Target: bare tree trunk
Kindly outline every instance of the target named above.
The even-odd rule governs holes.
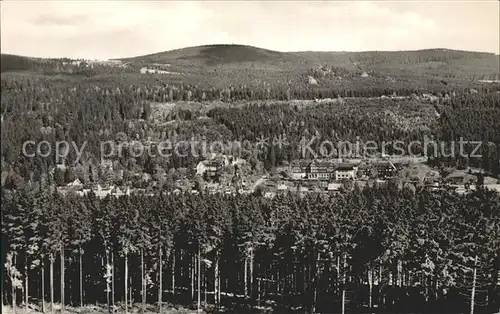
[[[25,307],[26,311],[28,309],[29,299],[28,290],[29,286],[28,269],[28,265],[27,254],[25,254],[25,297],[24,295],[25,301]]]
[[[313,295],[313,300],[312,309],[312,313],[315,313],[316,311],[317,296],[318,292],[319,278],[319,267],[320,253],[317,253],[317,255],[315,263],[315,272],[314,285],[313,290],[314,288]]]
[[[197,311],[199,312],[201,309],[201,289],[200,284],[201,286],[201,249],[199,245],[198,246],[197,266],[197,275],[198,279],[197,286]]]
[[[336,293],[339,293],[340,291],[341,276],[340,265],[340,255],[337,255],[337,259],[336,268],[337,272],[336,285]]]
[[[133,277],[130,277],[129,280],[130,280],[129,283],[129,306],[132,311],[133,309],[133,301],[134,303],[133,296]]]
[[[207,301],[207,277],[206,266],[203,266],[204,270],[203,274],[204,282],[203,286],[204,288],[204,303],[206,307]]]
[[[437,302],[439,295],[438,293],[439,289],[439,281],[438,276],[434,276],[434,281],[435,279],[434,286],[434,298]]]
[[[172,295],[175,299],[175,269],[176,259],[175,248],[173,248],[172,255]]]
[[[115,309],[115,285],[114,268],[115,270],[114,263],[114,253],[112,248],[111,253],[111,300],[112,310],[114,313]]]
[[[14,283],[14,280],[11,276],[11,294],[12,300],[13,312],[16,313],[17,307],[17,300],[16,287]],[[16,253],[14,253],[12,259],[12,263],[15,268],[16,265]]]
[[[382,297],[380,292],[381,290],[382,282],[383,268],[382,264],[379,264],[379,271],[378,275],[379,287],[378,291],[379,291],[377,303],[379,307],[380,305],[380,303],[385,304],[385,299],[383,296]]]
[[[476,254],[474,262],[473,279],[472,290],[471,295],[470,314],[474,314],[475,300],[476,283],[477,271],[478,256]]]
[[[146,294],[145,296],[146,290],[145,286],[144,261],[144,252],[142,248],[140,253],[141,255],[141,304],[141,313],[144,314],[144,310],[146,301]]]
[[[64,313],[65,309],[65,262],[64,249],[64,245],[62,245],[61,248],[60,256],[61,258],[60,262],[61,272],[60,276],[61,284],[61,313]]]
[[[402,286],[402,271],[403,269],[402,262],[399,258],[397,264],[397,286],[400,287]]]
[[[347,259],[347,255],[345,252],[343,257],[342,284],[342,300],[341,313],[344,314],[345,314],[346,295],[346,286],[345,288],[346,282],[346,271],[347,265],[346,261]]]
[[[248,259],[247,254],[245,254],[244,267],[244,295],[245,299],[247,298],[248,294],[248,284],[247,280],[248,278],[247,269]],[[247,253],[246,251],[245,253]]]
[[[42,313],[45,313],[45,261],[44,256],[42,256],[41,271],[41,291],[42,303],[41,307]]]
[[[128,255],[126,251],[125,254],[125,278],[124,283],[125,281],[125,313],[127,314],[128,312]]]
[[[106,293],[107,309],[108,313],[111,313],[111,303],[110,294],[111,290],[110,286],[111,282],[111,272],[109,260],[109,251],[107,247],[105,250],[106,261],[105,259],[106,268],[106,272],[105,276],[106,280]]]
[[[194,285],[195,285],[194,281],[195,273],[196,257],[194,255],[191,259],[191,294],[192,298],[190,299],[194,300],[194,295],[195,291]]]
[[[158,297],[159,313],[163,312],[162,311],[162,292],[163,294],[162,287],[162,279],[163,281],[162,274],[163,269],[162,252],[162,248],[160,245],[158,255],[159,253],[159,284]]]
[[[216,309],[218,309],[220,303],[219,296],[218,292],[220,288],[219,285],[219,273],[218,275],[219,269],[219,253],[217,249],[216,250],[215,254],[214,275],[214,298]]]
[[[217,273],[218,274],[218,278],[217,279],[218,284],[217,299],[220,307],[221,301],[221,281],[220,268]]]
[[[261,295],[261,280],[259,277],[257,280],[257,306],[260,307]]]
[[[276,294],[279,295],[280,295],[280,288],[281,284],[280,279],[280,274],[279,269],[280,268],[276,269]],[[265,282],[264,285],[264,291],[266,288],[267,282]],[[272,273],[272,269],[271,267],[271,271]]]
[[[80,301],[80,307],[83,307],[83,274],[82,257],[83,253],[81,247],[79,249],[79,283]]]
[[[250,254],[250,298],[252,298],[253,294],[253,280],[254,256],[254,251],[253,247],[251,247]]]
[[[373,270],[371,265],[369,265],[368,274],[369,293],[369,307],[371,310],[372,306],[372,302],[373,288]]]
[[[49,258],[50,264],[49,270],[50,274],[50,294],[51,308],[51,312],[54,313],[54,263],[55,261],[53,253],[51,253]]]

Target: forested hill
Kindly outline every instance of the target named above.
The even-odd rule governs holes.
[[[153,63],[160,63],[189,62],[195,65],[218,65],[236,63],[242,63],[249,62],[259,64],[273,65],[287,63],[291,64],[290,65],[313,61],[307,56],[301,56],[295,53],[288,53],[264,49],[251,46],[239,45],[205,45],[185,48],[162,52],[148,55],[122,59],[122,61],[132,62]]]
[[[15,55],[7,54],[1,54],[0,64],[1,68],[1,72],[20,71],[34,69],[37,59],[33,58]]]
[[[444,49],[431,49],[412,51],[325,52],[308,51],[304,52],[279,52],[250,46],[236,45],[211,45],[185,48],[132,58],[123,59],[123,61],[144,63],[173,64],[183,64],[197,67],[204,66],[230,66],[236,64],[250,64],[256,68],[267,68],[280,67],[284,69],[296,70],[323,67],[325,72],[364,72],[379,72],[378,74],[398,76],[401,70],[416,74],[430,73],[445,77],[494,79],[499,77],[499,56],[491,53],[474,52]]]
[[[293,86],[310,83],[309,77],[314,77],[314,84],[323,87],[331,87],[360,81],[365,85],[378,84],[397,81],[402,84],[417,86],[434,83],[428,80],[447,80],[451,81],[476,80],[496,80],[500,78],[499,68],[500,64],[499,56],[491,53],[473,52],[443,49],[432,49],[413,51],[398,51],[394,52],[382,51],[358,52],[281,52],[243,45],[210,45],[191,47],[124,59],[115,60],[126,64],[131,73],[138,73],[141,67],[156,68],[178,74],[176,78],[172,77],[171,80],[180,80],[188,84],[214,87],[272,85]],[[38,59],[2,54],[2,72],[24,70],[47,71],[47,69],[62,71],[68,60],[56,59]],[[98,73],[85,73],[90,76]]]

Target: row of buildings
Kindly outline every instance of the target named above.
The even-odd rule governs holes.
[[[378,178],[385,179],[392,177],[396,174],[397,169],[391,161],[384,161],[372,164],[371,165],[358,163],[337,163],[333,161],[325,160],[300,160],[291,163],[289,171],[292,180],[309,180],[334,181],[355,180],[362,177],[369,177],[372,170],[376,170]]]
[[[118,197],[127,195],[127,196],[131,194],[131,189],[128,187],[122,187],[122,190],[118,187],[113,185],[104,187],[98,184],[90,188],[85,186],[79,179],[76,179],[72,182],[71,182],[65,186],[57,188],[58,192],[64,195],[73,193],[77,195],[82,196],[86,195],[92,192],[99,198],[104,198],[108,196],[108,195]]]

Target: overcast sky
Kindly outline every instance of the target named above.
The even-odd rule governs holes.
[[[5,1],[1,1],[1,53],[7,53],[43,57],[97,58],[102,59],[133,56],[204,44],[243,44],[281,51],[319,50],[324,51],[404,50],[430,48],[445,48],[499,53],[499,1],[409,1],[387,2],[281,1],[201,2],[179,1],[74,1]]]

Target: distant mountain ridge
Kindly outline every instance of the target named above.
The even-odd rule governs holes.
[[[240,62],[263,61],[263,58],[268,58],[272,60],[289,61],[315,61],[318,59],[324,59],[324,61],[331,61],[340,60],[346,56],[364,59],[369,58],[379,58],[381,61],[390,62],[390,59],[400,59],[405,56],[409,56],[415,58],[419,57],[423,59],[434,60],[483,58],[498,59],[499,55],[492,53],[468,51],[454,50],[441,48],[404,51],[363,51],[359,52],[339,51],[307,51],[283,52],[244,45],[227,45],[211,45],[195,46],[128,58],[122,58],[118,60],[126,61],[157,62],[166,60],[185,59],[195,59],[199,61],[203,60],[211,63],[217,60],[223,63]]]
[[[233,68],[238,65],[259,68],[272,68],[302,70],[323,66],[344,68],[348,71],[378,71],[388,75],[399,68],[420,74],[430,69],[431,75],[443,73],[444,77],[469,77],[490,78],[499,76],[500,56],[492,53],[465,51],[446,49],[428,49],[409,51],[376,51],[354,52],[322,52],[318,51],[282,52],[242,45],[206,45],[173,50],[129,58],[119,59],[128,62],[145,64],[152,63],[166,63],[199,68],[208,67],[228,67]]]
[[[141,68],[153,67],[168,68],[163,70],[181,74],[180,80],[190,83],[208,85],[216,80],[222,85],[245,84],[243,85],[292,82],[304,82],[310,75],[319,80],[319,85],[325,87],[338,85],[338,80],[343,79],[343,84],[347,81],[356,81],[359,76],[376,78],[380,80],[393,80],[412,82],[417,86],[426,78],[437,80],[500,80],[500,56],[492,53],[454,50],[441,48],[406,51],[327,52],[317,51],[282,52],[245,45],[205,45],[184,48],[127,58],[113,59],[125,62],[138,73]],[[2,72],[11,71],[26,71],[40,63],[45,63],[47,59],[41,59],[2,54]]]

